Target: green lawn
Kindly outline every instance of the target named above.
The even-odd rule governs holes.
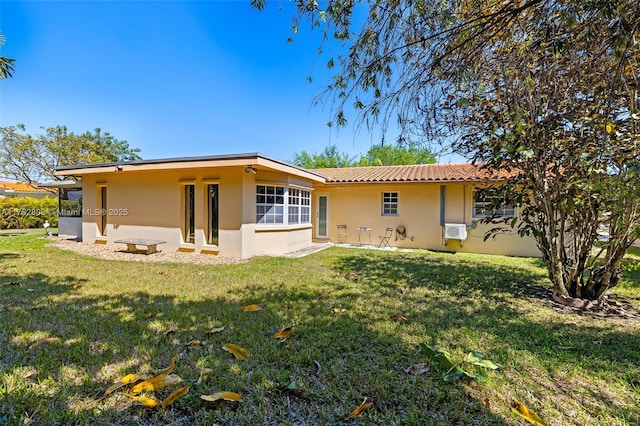
[[[557,312],[543,295],[549,289],[539,260],[462,254],[382,252],[335,247],[301,259],[263,258],[232,266],[206,266],[105,261],[47,247],[41,234],[0,236],[0,424],[193,424],[224,425],[451,424],[527,424],[511,412],[510,401],[519,400],[552,425],[640,425],[640,320],[607,318]],[[143,408],[123,394],[130,386],[101,399],[103,392],[115,381],[130,373],[151,373],[167,366],[179,354],[174,372],[184,380],[179,385],[147,395],[162,399],[180,386],[192,384],[188,394],[166,408]],[[418,347],[422,343],[442,346],[458,360],[471,351],[480,351],[504,368],[490,372],[490,383],[442,381],[437,363]],[[627,258],[624,283],[611,295],[640,306],[640,250],[634,249]],[[227,390],[243,395],[242,402],[204,402],[199,396]],[[229,342],[247,349],[251,355],[248,361],[237,360],[221,347]],[[366,397],[375,402],[359,419],[346,418]],[[291,338],[282,342],[271,336],[282,327],[295,324]],[[427,373],[416,375],[404,372],[409,366],[426,362]],[[242,305],[261,304],[262,311],[242,312]],[[201,368],[212,368],[212,374],[197,383]],[[205,334],[215,327],[226,327],[219,333]],[[187,346],[191,340],[201,340],[202,346]],[[396,313],[407,321],[393,320]],[[174,325],[178,331],[165,334]]]

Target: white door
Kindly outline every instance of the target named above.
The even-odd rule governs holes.
[[[328,195],[318,195],[316,199],[316,229],[315,238],[328,238]]]

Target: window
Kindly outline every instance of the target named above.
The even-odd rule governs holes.
[[[82,189],[69,189],[59,188],[58,211],[59,217],[82,217]]]
[[[383,192],[382,197],[382,216],[398,216],[398,192]]]
[[[512,205],[508,205],[503,201],[500,200],[496,194],[488,190],[476,190],[474,193],[473,212],[473,216],[481,218],[492,217],[515,217],[515,207]]]
[[[99,232],[101,236],[107,236],[107,187],[103,185],[100,189],[100,227]]]
[[[256,222],[259,224],[306,224],[310,223],[310,191],[294,188],[289,188],[281,186],[276,186],[258,185],[256,191]]]
[[[207,244],[214,245],[218,245],[219,221],[219,195],[218,184],[207,185],[208,203],[208,218],[207,222],[208,226],[207,237]]]
[[[184,185],[184,200],[185,206],[184,221],[185,219],[184,228],[184,243],[194,243],[195,241],[194,213],[195,201],[195,185]]]
[[[288,223],[293,224],[310,223],[310,191],[293,188],[289,188],[288,191],[289,202],[288,207]]]

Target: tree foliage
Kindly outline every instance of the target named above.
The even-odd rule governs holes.
[[[353,105],[360,113],[358,120],[385,125],[395,119],[406,132],[420,133],[449,145],[472,161],[491,170],[512,170],[517,176],[499,189],[503,199],[519,204],[519,220],[511,223],[521,234],[534,236],[558,294],[596,299],[619,282],[621,260],[634,237],[639,237],[640,111],[640,5],[637,1],[563,0],[483,0],[449,1],[423,0],[368,1],[334,0],[325,2],[299,1],[294,27],[306,19],[328,37],[343,43],[341,53],[328,61],[338,69],[324,94],[337,111],[333,122],[344,125],[346,106]],[[593,245],[602,229],[609,235],[597,260],[591,255]]]
[[[33,136],[25,133],[27,129],[22,125],[0,128],[0,174],[22,182],[31,183],[60,180],[54,173],[57,167],[81,164],[91,164],[121,161],[140,160],[139,149],[130,147],[126,141],[118,140],[107,132],[102,132],[100,128],[80,134],[69,132],[66,126],[57,126],[46,129],[46,133]]]
[[[344,153],[339,152],[339,148],[335,145],[328,146],[322,152],[315,154],[310,154],[304,150],[299,153],[294,154],[293,163],[302,167],[313,169],[316,168],[329,168],[367,166],[396,165],[423,164],[435,163],[436,159],[429,149],[425,147],[398,145],[400,144],[390,145],[378,144],[371,147],[366,154],[360,156],[360,158],[350,156]]]
[[[436,163],[436,158],[427,147],[409,146],[396,144],[392,145],[377,144],[372,146],[364,156],[359,161],[359,166],[378,165],[386,165],[384,166],[394,165],[431,164]]]
[[[295,153],[294,156],[293,163],[302,167],[311,169],[316,168],[326,168],[353,167],[355,164],[355,159],[345,153],[341,153],[336,145],[332,145],[326,147],[321,153],[315,154],[311,154],[304,150],[299,153]]]
[[[14,64],[15,60],[4,56],[0,56],[0,80],[4,80],[12,76],[14,68]],[[0,50],[4,44],[6,39],[4,35],[0,33]]]

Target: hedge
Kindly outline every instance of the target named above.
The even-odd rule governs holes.
[[[48,221],[51,227],[57,227],[58,223],[58,201],[57,197],[48,197],[41,199],[37,199],[28,197],[12,198],[0,198],[0,229],[13,229],[42,228],[45,221]]]

